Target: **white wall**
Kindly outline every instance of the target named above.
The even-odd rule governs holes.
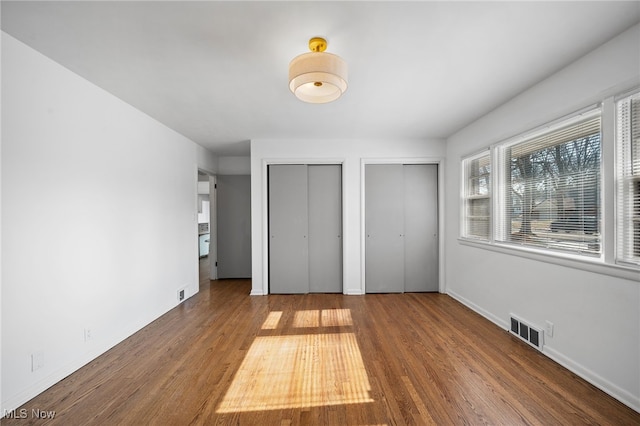
[[[227,157],[218,157],[218,161],[217,174],[222,175],[247,175],[251,174],[251,161],[249,156],[229,156]]]
[[[196,144],[195,150],[196,148],[198,167],[199,169],[211,175],[217,173],[218,163],[218,158],[209,151],[201,146]]]
[[[209,169],[216,159],[192,142],[2,32],[2,385],[1,410],[14,409],[177,305],[177,289],[187,287],[187,297],[198,291],[197,259],[196,186],[198,166]],[[44,367],[31,372],[31,353],[44,353]],[[90,327],[93,339],[85,343],[84,329]]]
[[[530,89],[454,135],[447,140],[447,190],[446,207],[448,218],[446,233],[446,272],[448,293],[462,301],[500,325],[506,328],[510,312],[542,327],[547,319],[555,324],[554,337],[545,337],[544,352],[551,357],[637,410],[640,410],[640,271],[635,279],[625,279],[464,245],[459,242],[460,180],[460,158],[484,147],[595,103],[640,83],[640,26],[636,26],[615,39]],[[610,138],[602,143],[612,143]]]
[[[316,163],[343,163],[343,265],[344,289],[346,294],[360,294],[364,291],[361,267],[361,228],[362,224],[361,199],[361,168],[362,160],[386,159],[443,159],[445,150],[443,140],[252,140],[251,145],[252,249],[252,295],[267,294],[267,283],[264,275],[267,270],[267,254],[265,248],[265,235],[267,220],[266,197],[266,164],[281,162]]]

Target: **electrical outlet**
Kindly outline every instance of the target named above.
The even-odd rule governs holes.
[[[186,288],[182,288],[177,291],[177,296],[179,302],[183,301],[186,297]]]
[[[44,353],[41,349],[41,351],[34,352],[31,356],[32,366],[32,372],[33,372],[40,369],[44,367]]]
[[[85,343],[93,340],[93,334],[91,329],[89,328],[85,328],[84,331],[84,335]]]
[[[552,337],[553,337],[554,329],[554,325],[552,322],[548,321],[546,321],[546,327],[545,332],[547,336]]]

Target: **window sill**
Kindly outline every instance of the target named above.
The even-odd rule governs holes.
[[[582,270],[630,280],[640,282],[640,269],[636,268],[613,264],[604,263],[599,259],[588,258],[583,258],[576,255],[557,253],[549,254],[541,251],[526,247],[513,246],[506,244],[485,242],[463,238],[458,238],[459,244],[488,250],[504,254],[517,256],[539,261]]]

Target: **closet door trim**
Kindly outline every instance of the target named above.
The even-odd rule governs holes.
[[[438,287],[440,293],[446,293],[444,270],[444,225],[445,221],[444,210],[444,190],[445,162],[443,157],[423,157],[409,158],[403,157],[401,158],[363,158],[360,165],[361,185],[360,190],[361,198],[360,202],[361,220],[360,219],[361,228],[360,232],[361,238],[360,274],[361,278],[361,294],[366,294],[366,254],[365,203],[365,166],[368,164],[401,164],[405,165],[416,164],[434,164],[438,166],[438,195],[437,199],[438,203],[438,250],[440,255],[438,257]]]

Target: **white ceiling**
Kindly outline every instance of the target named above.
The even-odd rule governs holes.
[[[248,155],[250,139],[269,138],[444,138],[640,21],[640,2],[452,2],[346,1],[334,2],[290,1],[102,2],[88,1],[2,2],[2,29],[6,32],[196,142],[220,155]],[[331,104],[313,105],[302,103],[288,91],[287,66],[292,57],[308,51],[307,42],[313,36],[324,36],[329,42],[327,51],[342,56],[349,64],[349,88],[343,97]]]

